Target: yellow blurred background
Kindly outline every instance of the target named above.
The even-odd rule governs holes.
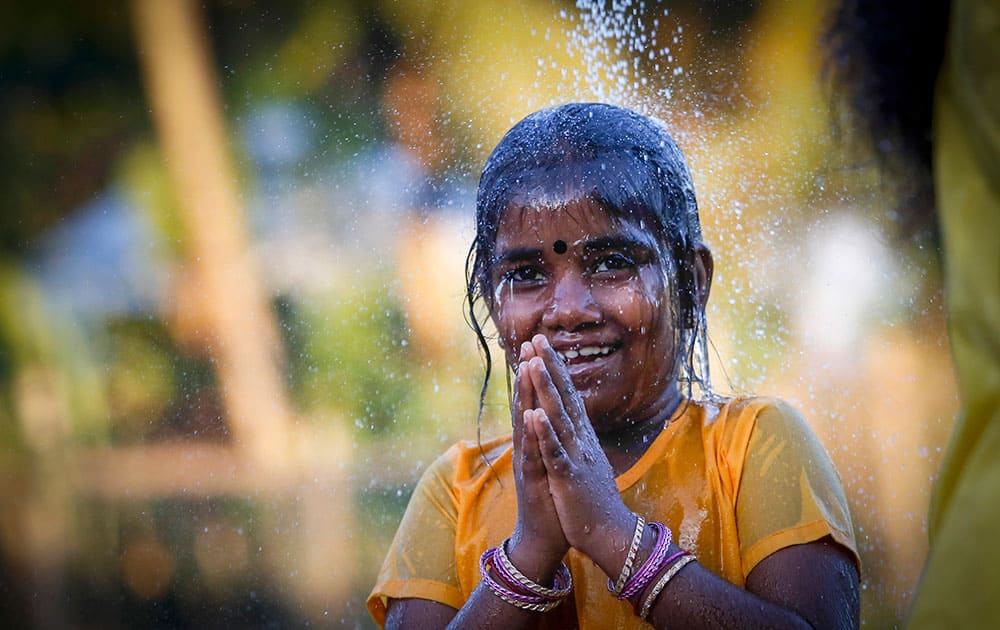
[[[665,120],[688,155],[717,272],[708,314],[716,391],[784,396],[803,410],[835,459],[847,490],[863,558],[863,619],[866,627],[894,627],[904,615],[926,551],[926,511],[930,486],[958,403],[944,324],[936,243],[899,235],[886,186],[866,158],[847,151],[843,128],[835,134],[817,46],[826,6],[818,1],[611,3],[563,0],[370,0],[319,2],[135,0],[94,9],[67,2],[14,3],[0,10],[0,108],[3,212],[0,229],[0,615],[4,627],[372,627],[363,603],[416,480],[428,463],[455,440],[497,434],[508,424],[502,372],[495,371],[482,428],[475,425],[483,365],[463,315],[463,265],[471,237],[475,187],[482,160],[512,123],[540,107],[572,100],[610,100]]]

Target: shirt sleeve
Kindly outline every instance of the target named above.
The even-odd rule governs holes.
[[[778,403],[761,408],[750,437],[736,502],[738,530],[745,577],[763,559],[772,553],[789,546],[811,542],[830,536],[853,554],[856,563],[860,566],[854,534],[846,499],[840,479],[828,454],[801,415],[788,404]]]
[[[459,511],[458,498],[454,488],[454,468],[451,450],[438,459],[426,470],[414,491],[367,602],[369,613],[380,627],[384,625],[388,599],[417,598],[435,601],[457,608],[461,607],[464,599],[460,590],[455,561],[455,534]]]

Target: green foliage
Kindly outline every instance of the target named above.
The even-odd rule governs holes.
[[[375,278],[358,289],[340,292],[327,303],[310,302],[302,305],[298,315],[292,318],[294,333],[302,341],[299,356],[292,356],[293,389],[303,408],[336,410],[343,413],[362,434],[383,434],[395,430],[414,387],[411,374],[414,367],[408,344],[408,332],[400,305],[381,279]]]
[[[101,359],[105,372],[111,436],[115,441],[132,442],[155,438],[224,439],[226,431],[216,390],[213,370],[207,359],[189,354],[177,345],[163,320],[152,318],[120,317],[106,322],[103,338]]]
[[[0,414],[0,446],[12,447],[28,446],[35,449],[47,449],[68,436],[86,441],[105,432],[107,409],[99,372],[83,326],[50,307],[31,276],[18,264],[0,259],[0,406],[4,407]]]
[[[150,141],[137,142],[123,158],[118,167],[118,178],[129,200],[154,229],[158,237],[155,243],[162,244],[168,253],[176,257],[181,255],[185,235],[179,212],[176,192],[169,177],[158,146]]]

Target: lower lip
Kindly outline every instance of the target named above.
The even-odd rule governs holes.
[[[567,370],[574,381],[574,384],[579,388],[581,384],[577,382],[577,379],[582,379],[590,376],[592,372],[605,369],[607,362],[617,355],[618,350],[617,348],[607,354],[588,357],[585,361],[566,363]]]

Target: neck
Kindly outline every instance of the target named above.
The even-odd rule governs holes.
[[[615,429],[597,435],[616,477],[631,468],[642,456],[671,419],[681,402],[682,398],[675,382],[664,390],[662,395],[640,413],[626,418],[621,422],[615,423]]]

